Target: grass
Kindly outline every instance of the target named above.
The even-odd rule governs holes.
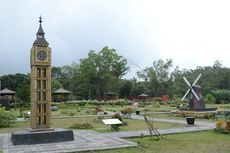
[[[139,142],[144,147],[132,148],[127,148],[110,150],[100,151],[90,151],[90,153],[141,153],[139,152],[146,153],[229,153],[230,151],[230,137],[229,135],[221,134],[214,133],[213,131],[204,131],[206,132],[187,133],[170,135],[166,135],[163,137],[165,138],[158,141],[151,140],[150,137],[138,138],[126,139],[135,142]]]
[[[149,114],[146,116],[155,118],[170,119],[181,120],[185,120],[185,117],[177,117],[173,115],[177,115],[175,114]],[[196,121],[202,121],[213,122],[216,120],[212,119],[206,119],[196,118]]]
[[[230,108],[230,104],[206,104],[206,107],[209,108],[213,108],[222,109],[222,107],[229,106]]]
[[[69,118],[67,119],[53,119],[52,122],[52,127],[55,128],[68,128],[75,123],[90,123],[94,127],[90,130],[94,130],[100,132],[108,132],[112,131],[109,129],[112,127],[106,125],[96,118]],[[128,126],[124,126],[120,127],[120,131],[128,131],[143,130],[147,130],[147,127],[145,121],[139,120],[128,119],[124,119],[123,121],[128,122]],[[24,121],[26,122],[16,122],[14,125],[14,126],[7,128],[2,128],[0,129],[0,133],[4,133],[9,132],[26,129],[29,128],[29,121]],[[154,122],[154,126],[157,128],[162,129],[177,127],[184,127],[185,125],[180,124],[168,123],[158,122]]]

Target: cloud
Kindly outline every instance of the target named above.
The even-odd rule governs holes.
[[[2,2],[0,8],[1,18],[0,22],[1,26],[0,31],[1,35],[0,48],[1,59],[0,62],[0,75],[19,72],[26,73],[30,72],[29,59],[30,49],[35,38],[38,27],[38,18],[41,14],[44,17],[43,28],[46,34],[45,36],[52,49],[54,66],[60,66],[76,62],[80,59],[86,57],[89,50],[93,50],[98,51],[105,46],[116,49],[120,54],[129,60],[129,64],[131,71],[127,77],[134,77],[136,71],[152,65],[153,61],[160,58],[165,59],[173,59],[174,63],[182,68],[194,68],[197,66],[212,65],[215,60],[222,60],[224,66],[230,66],[229,58],[230,24],[228,17],[230,13],[228,1],[200,0],[189,1],[179,0],[163,0],[159,1],[151,0],[93,0],[70,0],[66,1],[62,0],[41,0],[25,1],[27,0],[15,1],[8,1]]]

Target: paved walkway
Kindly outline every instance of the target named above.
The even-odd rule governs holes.
[[[132,137],[145,136],[150,135],[148,130],[134,131],[113,132],[103,133],[99,133],[94,131],[86,130],[75,130],[74,133],[75,140],[73,141],[57,143],[42,144],[32,145],[25,145],[13,146],[10,139],[11,134],[0,134],[0,148],[3,148],[4,152],[5,153],[47,153],[70,152],[85,151],[94,150],[101,150],[118,148],[127,147],[134,147],[138,146],[136,143],[121,139],[122,138]],[[186,126],[184,127],[165,129],[159,129],[159,132],[164,135],[165,134],[181,133],[186,132],[191,132],[207,130],[215,128],[215,123],[213,122],[195,121],[195,126],[187,126],[185,120],[164,119],[156,118],[149,118],[149,120],[172,123],[184,124]],[[144,120],[143,116],[137,115],[132,115],[132,119]]]
[[[168,134],[172,134],[188,132],[192,132],[208,130],[213,129],[215,128],[215,124],[214,122],[196,121],[194,126],[187,126],[187,124],[186,120],[165,119],[159,118],[153,118],[149,117],[147,118],[151,121],[165,122],[170,123],[174,123],[183,124],[186,126],[184,127],[173,128],[167,129],[159,129],[158,131],[163,135]],[[150,134],[148,130],[143,130],[139,131],[131,131],[115,132],[103,133],[104,135],[112,137],[126,138],[129,137],[147,136],[151,135]],[[131,118],[134,119],[140,120],[144,120],[144,117],[140,115],[132,115]]]
[[[82,151],[99,150],[112,149],[116,148],[131,147],[135,147],[139,146],[136,143],[132,142],[116,137],[108,137],[97,132],[92,131],[88,130],[76,130],[78,131],[74,131],[74,136],[75,140],[71,141],[56,143],[39,144],[33,145],[18,145],[14,146],[12,143],[10,139],[11,134],[4,134],[0,135],[0,139],[3,139],[3,149],[4,153],[56,153],[75,152]]]

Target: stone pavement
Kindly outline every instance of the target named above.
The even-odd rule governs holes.
[[[173,128],[167,129],[160,129],[158,130],[160,134],[164,135],[167,134],[172,134],[188,132],[195,132],[207,130],[213,129],[215,128],[215,124],[214,122],[196,121],[194,126],[187,126],[186,120],[165,119],[157,118],[153,118],[149,117],[147,118],[151,121],[165,122],[170,123],[174,123],[183,124],[186,126],[184,127]],[[130,131],[116,132],[102,133],[105,135],[110,137],[114,137],[125,138],[132,137],[145,136],[149,136],[150,134],[148,130],[142,130],[140,131]],[[131,118],[133,119],[144,120],[144,117],[140,115],[132,115]]]
[[[170,119],[154,118],[148,117],[149,120],[154,121],[163,122],[172,123],[185,124],[185,125],[187,124],[186,119],[182,120]],[[215,124],[214,122],[200,121],[196,121],[195,119],[195,125],[205,127],[210,127],[210,129],[211,129],[215,128]],[[133,119],[144,120],[144,117],[140,115],[132,115],[131,118]]]
[[[145,136],[150,135],[148,130],[134,131],[113,132],[103,133],[99,133],[94,131],[86,130],[75,130],[74,133],[75,140],[73,141],[57,143],[42,144],[32,145],[25,145],[13,146],[10,140],[10,134],[0,134],[0,148],[3,148],[4,153],[47,153],[70,152],[85,151],[96,150],[101,150],[118,148],[127,147],[135,147],[139,146],[136,143],[121,139],[122,138],[132,137]],[[156,118],[149,118],[149,120],[164,122],[183,124],[186,126],[184,127],[165,129],[159,129],[159,132],[164,135],[165,134],[181,133],[186,132],[191,132],[207,130],[215,128],[215,123],[213,122],[195,121],[195,126],[187,126],[185,120],[164,119]],[[144,120],[143,116],[137,115],[132,115],[132,118],[135,119]]]
[[[17,146],[12,145],[12,143],[10,139],[10,134],[4,134],[0,135],[0,139],[2,136],[3,142],[3,149],[4,153],[56,153],[75,152],[82,151],[99,150],[112,149],[116,148],[129,147],[134,147],[138,146],[136,143],[121,139],[117,137],[109,137],[93,131],[87,130],[76,130],[78,131],[74,131],[74,135],[75,139],[76,140],[72,141],[57,143],[40,144],[32,145],[15,145]]]

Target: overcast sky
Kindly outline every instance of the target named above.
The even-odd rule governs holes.
[[[30,73],[30,50],[35,39],[39,24],[37,19],[41,14],[43,18],[43,29],[46,33],[45,37],[52,49],[52,66],[61,66],[77,62],[82,58],[86,57],[89,50],[99,51],[105,46],[116,49],[118,53],[128,60],[131,71],[127,77],[132,78],[136,71],[152,65],[153,61],[160,58],[165,59],[173,59],[174,65],[178,65],[181,68],[192,69],[198,66],[213,65],[215,60],[220,60],[224,66],[230,67],[230,1],[214,0],[111,0],[7,0],[5,1],[1,0],[0,9],[0,75],[15,73]]]

